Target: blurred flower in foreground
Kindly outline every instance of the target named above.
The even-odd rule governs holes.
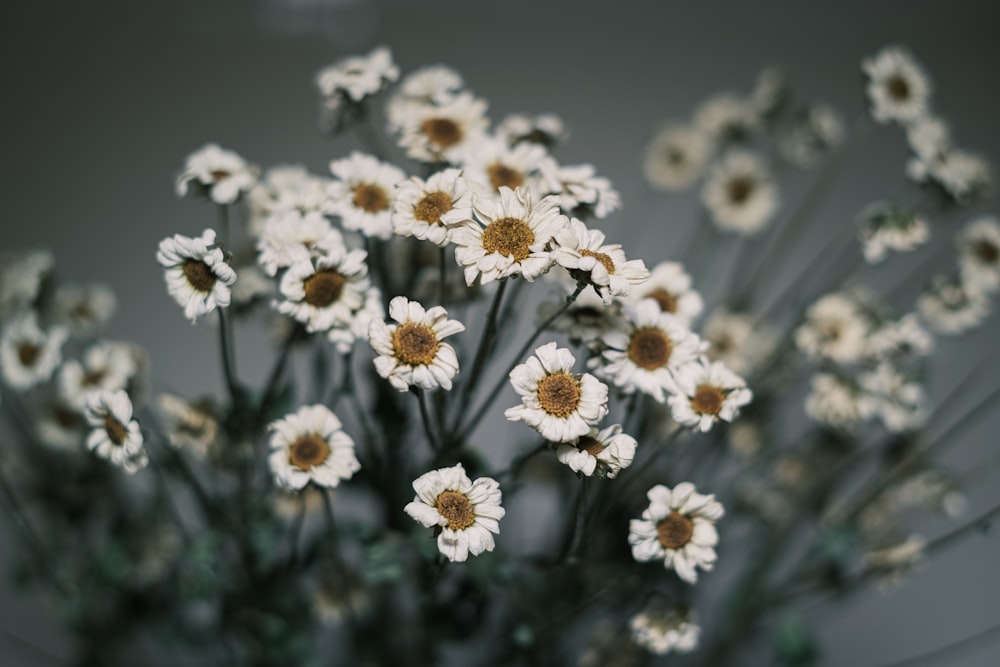
[[[253,188],[257,180],[257,168],[249,164],[237,153],[222,148],[216,144],[210,143],[188,156],[183,170],[177,178],[176,189],[178,196],[197,194],[209,197],[215,203],[221,205],[232,204]]]
[[[91,429],[87,439],[87,447],[97,455],[120,467],[127,473],[134,473],[146,466],[149,462],[143,446],[143,437],[138,422],[133,419],[133,405],[126,392],[122,390],[110,391],[98,390],[88,395],[85,412],[85,417]]]
[[[656,655],[664,655],[674,651],[681,653],[690,652],[697,648],[700,634],[700,627],[695,623],[693,613],[688,610],[680,609],[661,610],[657,609],[645,609],[628,620],[633,642]]]

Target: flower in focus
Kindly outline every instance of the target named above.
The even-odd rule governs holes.
[[[4,381],[13,389],[24,390],[49,379],[62,360],[61,349],[68,336],[67,330],[62,327],[54,327],[46,331],[39,327],[37,315],[33,312],[28,312],[7,325],[0,339],[0,365]]]
[[[332,161],[330,168],[336,179],[327,188],[328,198],[324,208],[324,213],[340,216],[345,230],[359,231],[366,236],[385,240],[392,236],[392,226],[391,222],[393,194],[397,185],[405,180],[405,173],[394,165],[381,161],[370,155],[355,151],[348,158]]]
[[[338,486],[341,480],[350,479],[361,467],[356,457],[354,440],[342,430],[340,420],[324,405],[307,405],[269,425],[271,454],[269,458],[269,465],[276,483],[287,491],[299,491],[310,482],[320,487],[331,488]]]
[[[674,390],[668,400],[674,420],[680,424],[693,427],[705,433],[718,421],[732,421],[739,413],[740,409],[751,401],[752,393],[747,387],[745,381],[721,362],[710,362],[704,357],[697,361],[683,365],[673,372]]]
[[[468,180],[482,186],[486,191],[494,196],[504,187],[514,190],[523,187],[529,187],[536,196],[547,192],[541,168],[547,157],[547,151],[540,145],[528,143],[520,143],[513,147],[496,138],[489,138],[479,143],[475,151],[468,154],[463,165],[464,173]]]
[[[458,169],[447,169],[431,175],[426,181],[414,176],[398,185],[393,206],[392,222],[395,233],[400,236],[412,236],[421,240],[427,240],[439,246],[446,246],[450,240],[450,229],[442,220],[442,216],[452,210],[463,210],[468,211],[471,207],[471,194],[466,183]]]
[[[573,471],[588,477],[596,475],[600,477],[615,478],[620,471],[631,464],[635,454],[637,443],[633,437],[622,432],[622,425],[616,424],[601,430],[592,426],[586,435],[557,445],[556,456],[560,462],[570,467]]]
[[[707,176],[701,192],[702,202],[711,214],[714,223],[721,229],[747,235],[755,234],[764,228],[774,215],[779,205],[779,192],[770,169],[760,156],[750,151],[734,149],[723,156],[721,160],[712,167]]]
[[[538,431],[543,437],[552,442],[567,442],[585,436],[608,412],[608,387],[586,372],[579,377],[571,372],[576,359],[568,349],[560,348],[553,342],[537,348],[532,356],[510,372],[510,382],[521,398],[522,404],[507,409],[504,414],[509,421],[522,421]]]
[[[88,395],[85,410],[85,417],[91,429],[86,441],[88,449],[131,474],[145,467],[149,461],[143,446],[143,437],[138,422],[133,419],[133,404],[124,390],[107,391],[97,390]]]
[[[702,313],[703,301],[699,293],[692,288],[692,280],[681,263],[666,261],[658,264],[653,267],[648,280],[643,283],[641,288],[632,290],[626,299],[627,303],[635,303],[644,299],[653,299],[662,311],[674,315],[689,325]]]
[[[619,244],[605,245],[605,234],[598,230],[591,230],[581,221],[574,218],[555,235],[555,246],[551,255],[553,261],[568,270],[575,279],[588,282],[601,297],[606,306],[611,304],[613,297],[628,297],[633,286],[645,282],[650,275],[642,260],[627,260]]]
[[[199,237],[192,238],[177,234],[160,242],[156,259],[165,269],[165,279],[169,293],[184,310],[185,315],[193,324],[200,317],[220,308],[228,307],[231,299],[231,287],[236,280],[236,273],[228,263],[222,249],[215,245],[216,233],[209,228]]]
[[[673,569],[682,580],[694,584],[697,580],[697,566],[708,572],[713,569],[717,556],[714,548],[718,542],[718,534],[714,525],[724,514],[723,506],[711,495],[698,494],[694,485],[683,481],[672,490],[664,485],[656,485],[646,493],[650,503],[640,519],[631,519],[628,540],[635,560],[641,562],[663,560],[666,569]]]
[[[211,142],[188,156],[183,170],[177,178],[176,183],[177,194],[182,197],[191,194],[207,196],[216,204],[227,205],[234,203],[253,188],[257,180],[257,168],[249,164],[237,153],[222,148]]]
[[[633,641],[638,645],[656,655],[665,655],[671,652],[685,653],[690,652],[697,648],[700,634],[700,627],[696,624],[692,613],[685,609],[671,609],[667,610],[645,609],[632,617],[629,621],[629,627]]]
[[[908,52],[898,47],[886,47],[877,54],[862,61],[862,69],[868,77],[867,93],[873,119],[883,123],[894,121],[908,123],[915,120],[927,112],[929,106],[931,91],[930,81],[920,66]]]
[[[870,264],[881,262],[886,256],[888,251],[908,252],[922,245],[928,240],[930,233],[929,226],[924,218],[914,212],[904,210],[885,202],[878,202],[865,208],[860,215],[861,223],[859,234],[865,259]]]
[[[435,105],[411,104],[397,111],[394,122],[398,125],[399,143],[409,158],[426,163],[445,163],[458,164],[464,162],[472,151],[485,139],[488,123],[486,101],[467,92],[461,92],[448,101]]]
[[[397,80],[399,76],[399,69],[393,61],[391,52],[387,47],[381,46],[374,49],[367,55],[357,55],[344,58],[331,65],[325,67],[317,73],[315,81],[323,100],[324,107],[330,111],[336,111],[346,101],[358,103],[381,90],[386,84]]]
[[[337,325],[343,325],[352,321],[354,314],[364,306],[366,292],[370,285],[366,261],[367,253],[359,249],[349,251],[345,245],[331,244],[326,253],[311,259],[305,258],[290,266],[280,281],[280,291],[284,299],[276,304],[278,311],[304,323],[309,332],[326,331]]]
[[[696,127],[678,124],[668,124],[657,132],[645,152],[643,171],[646,180],[652,187],[663,190],[680,190],[688,187],[700,177],[711,155],[713,148],[711,140]]]
[[[994,217],[984,217],[973,221],[964,228],[957,239],[959,264],[963,283],[974,289],[990,292],[996,291],[1000,285],[1000,224]]]
[[[493,534],[499,532],[499,520],[503,518],[505,511],[501,505],[502,494],[497,481],[489,477],[478,478],[473,482],[466,474],[462,465],[458,464],[452,467],[434,470],[420,476],[412,483],[417,496],[403,508],[409,516],[425,527],[438,527],[437,543],[440,553],[451,562],[465,562],[470,554],[474,556],[495,549]]]

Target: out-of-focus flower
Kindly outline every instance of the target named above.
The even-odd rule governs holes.
[[[36,250],[16,253],[0,253],[0,317],[5,318],[32,306],[40,293],[44,279],[50,274],[54,261],[50,252],[42,250]]]
[[[913,122],[928,111],[932,89],[930,81],[923,69],[907,51],[899,47],[891,46],[883,49],[877,54],[862,61],[862,68],[868,78],[867,93],[873,119],[884,123],[894,121],[905,123]]]
[[[463,91],[447,101],[437,105],[411,104],[401,108],[395,113],[394,122],[398,127],[399,144],[405,151],[408,158],[427,163],[444,163],[459,164],[465,162],[471,153],[485,140],[488,123],[486,101]]]
[[[511,114],[504,118],[495,128],[495,135],[504,140],[511,146],[524,142],[538,144],[550,149],[565,140],[569,135],[562,118],[552,112],[534,115],[524,114]]]
[[[116,300],[114,292],[107,286],[95,283],[90,285],[74,284],[60,285],[55,292],[53,319],[66,326],[75,336],[88,336],[102,328],[110,319],[116,309]]]
[[[926,323],[935,331],[942,334],[956,334],[963,333],[981,324],[990,313],[991,305],[987,295],[976,287],[968,285],[958,277],[950,277],[940,274],[932,277],[930,285],[917,300],[917,310]]]
[[[915,212],[902,209],[887,202],[878,202],[865,208],[861,213],[859,235],[865,260],[871,264],[881,262],[890,250],[901,252],[908,252],[924,244],[930,236],[929,226],[924,218]]]
[[[721,229],[747,235],[755,234],[764,228],[776,212],[780,201],[778,188],[770,169],[760,156],[750,151],[734,149],[723,156],[721,160],[712,167],[707,176],[701,192],[702,202],[711,215],[714,223]]]
[[[644,299],[653,299],[662,311],[674,315],[689,325],[701,314],[704,304],[701,295],[692,288],[692,280],[681,263],[666,261],[653,266],[648,279],[639,288],[633,289],[625,300],[629,303],[635,303]]]
[[[596,175],[596,169],[591,164],[569,165],[560,165],[550,157],[541,163],[541,173],[544,180],[546,192],[557,194],[560,198],[560,207],[568,215],[584,218],[594,217],[601,219],[621,207],[621,198],[609,179]]]
[[[1000,287],[1000,224],[995,217],[982,217],[971,222],[964,228],[956,240],[958,248],[958,259],[963,283],[975,290],[994,292]]]
[[[643,172],[647,181],[652,187],[663,190],[680,190],[688,187],[701,176],[713,150],[713,144],[706,134],[694,126],[673,123],[665,126],[657,132],[645,151]]]
[[[0,367],[4,379],[13,389],[24,390],[48,380],[62,361],[61,347],[68,337],[67,329],[58,326],[46,330],[40,329],[36,313],[30,311],[7,325],[0,337]]]
[[[692,613],[685,609],[645,609],[632,617],[629,622],[632,639],[639,646],[656,655],[665,655],[672,652],[687,653],[696,649],[699,643],[700,627],[695,621]]]
[[[573,471],[588,477],[596,475],[600,477],[615,478],[620,471],[631,464],[635,454],[637,443],[633,437],[622,432],[621,425],[616,424],[601,430],[592,426],[588,434],[556,446],[556,457],[560,462],[570,467]]]
[[[732,371],[722,362],[709,362],[705,357],[681,366],[672,373],[674,387],[668,400],[674,420],[681,424],[707,433],[717,421],[731,421],[739,414],[740,408],[750,403],[752,395],[744,380]]]
[[[317,73],[315,83],[322,97],[323,107],[329,111],[336,111],[347,101],[357,103],[378,92],[388,83],[396,81],[399,76],[399,70],[392,58],[391,52],[387,47],[379,46],[366,55],[357,55],[344,58],[322,69]]]
[[[861,359],[864,354],[867,335],[870,333],[870,324],[855,300],[845,294],[837,292],[826,295],[817,300],[806,312],[805,322],[796,329],[795,336],[796,346],[809,357],[829,359],[838,363],[852,363]]]
[[[204,146],[187,157],[184,168],[176,179],[176,190],[179,197],[191,194],[206,196],[218,205],[228,205],[234,203],[253,188],[257,180],[258,169],[236,153],[222,148],[218,144],[211,143]]]

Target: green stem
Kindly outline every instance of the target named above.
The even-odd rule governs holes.
[[[219,320],[220,344],[224,378],[234,407],[240,404],[241,400],[239,386],[237,381],[233,351],[232,333],[227,312],[224,308],[218,308]]]
[[[419,407],[424,430],[430,446],[433,452],[438,455],[442,454],[442,448],[439,440],[435,435],[427,405],[425,393],[420,387],[413,387],[412,393],[416,396]]]
[[[497,326],[497,318],[502,300],[509,281],[505,279],[501,279],[494,296],[487,318],[487,323],[483,334],[479,342],[467,385],[464,390],[464,396],[470,397],[475,388],[489,352],[492,348],[492,340],[495,334]]]
[[[219,204],[217,207],[218,213],[219,235],[220,243],[226,252],[230,252],[230,225],[229,206],[226,204]]]

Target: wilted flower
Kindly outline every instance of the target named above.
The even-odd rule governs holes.
[[[399,70],[393,61],[391,52],[387,47],[379,46],[366,55],[350,56],[320,70],[316,76],[316,85],[323,98],[323,104],[326,109],[332,111],[336,110],[346,101],[357,103],[378,92],[388,83],[396,80],[399,76]]]
[[[626,297],[631,293],[633,285],[643,284],[650,275],[642,260],[627,260],[620,244],[605,244],[605,235],[600,230],[589,230],[583,222],[574,218],[555,235],[555,246],[551,255],[553,261],[569,271],[574,278],[590,284],[601,296],[605,305],[610,305],[614,297]]]
[[[324,405],[308,405],[272,423],[267,427],[271,431],[269,464],[276,483],[285,490],[298,491],[311,482],[319,487],[332,488],[338,486],[341,481],[349,479],[361,468],[355,453],[354,442],[341,428],[341,421]]]
[[[149,461],[143,446],[143,436],[137,421],[133,419],[133,405],[127,393],[122,390],[109,391],[97,390],[88,395],[85,410],[85,417],[91,429],[86,442],[88,449],[129,473],[134,473],[146,466]]]
[[[447,169],[431,175],[426,181],[414,176],[398,185],[393,206],[392,222],[395,233],[402,237],[412,236],[421,240],[426,240],[443,247],[449,243],[452,231],[442,220],[442,216],[453,210],[470,211],[471,207],[472,195],[459,169]]]
[[[655,188],[666,190],[679,190],[688,187],[701,176],[713,150],[713,144],[709,137],[696,127],[678,124],[668,124],[658,131],[646,149],[644,163],[643,173],[648,183]]]
[[[28,312],[6,326],[0,339],[0,359],[3,378],[11,387],[22,391],[49,379],[62,360],[61,349],[69,334],[64,327],[54,327],[46,331],[39,328],[37,315],[33,312]]]
[[[188,156],[183,170],[177,178],[176,189],[178,196],[197,194],[209,197],[215,203],[221,205],[233,204],[242,196],[248,193],[257,182],[257,168],[249,164],[237,153],[222,148],[211,142]]]
[[[327,187],[328,198],[323,212],[341,217],[344,230],[359,231],[367,237],[386,239],[392,237],[392,203],[396,186],[405,180],[405,173],[393,164],[379,161],[376,157],[355,151],[348,158],[332,161],[330,168],[336,179]]]
[[[220,308],[228,307],[231,299],[231,287],[237,278],[235,272],[229,264],[221,248],[215,244],[216,235],[214,230],[206,229],[200,237],[192,238],[177,234],[160,242],[156,260],[165,268],[165,279],[169,293],[184,310],[185,315],[193,324],[200,317]]]
[[[596,475],[600,477],[615,478],[620,471],[631,464],[635,454],[637,443],[633,437],[622,432],[622,425],[616,424],[601,430],[592,426],[587,434],[556,446],[556,456],[560,462],[570,467],[573,471],[588,477]]]
[[[700,627],[696,624],[692,613],[685,609],[671,609],[667,610],[645,609],[632,617],[629,621],[629,626],[633,640],[638,645],[656,655],[665,655],[671,652],[685,653],[690,652],[697,648],[700,634]]]
[[[740,408],[748,404],[752,398],[752,392],[748,389],[744,380],[720,362],[709,362],[705,357],[683,365],[672,371],[673,387],[668,401],[674,420],[681,424],[706,432],[718,421],[732,421],[739,413]]]
[[[914,212],[902,209],[886,202],[878,202],[867,207],[861,212],[859,234],[865,259],[870,264],[881,262],[886,256],[888,251],[908,252],[924,244],[930,236],[929,226],[925,219]]]

